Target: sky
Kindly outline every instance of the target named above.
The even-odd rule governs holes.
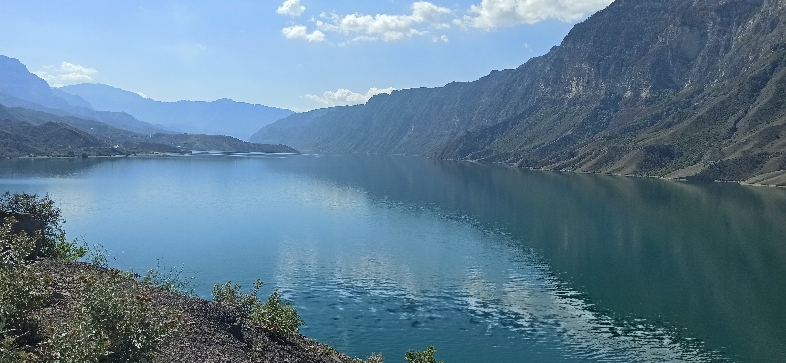
[[[19,59],[31,71],[48,81],[54,87],[83,83],[103,83],[162,101],[193,100],[210,101],[222,98],[301,111],[329,106],[362,103],[375,94],[400,89],[441,86],[454,81],[473,81],[495,70],[514,68],[558,45],[574,24],[609,5],[613,0],[448,0],[418,1],[380,0],[187,0],[123,0],[1,0],[0,5],[0,54]]]

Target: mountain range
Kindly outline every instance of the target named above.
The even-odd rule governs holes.
[[[220,99],[212,102],[192,101],[162,102],[143,97],[139,94],[102,84],[85,84],[62,87],[58,91],[83,99],[97,110],[106,111],[125,112],[139,119],[165,129],[180,132],[222,135],[227,135],[243,140],[247,140],[262,127],[292,114],[293,111],[254,104],[238,102],[228,99]]]
[[[69,95],[62,97],[62,93],[49,87],[48,83],[36,75],[29,72],[26,66],[16,59],[0,55],[0,104],[9,107],[20,107],[66,117],[73,116],[99,121],[123,129],[135,132],[150,134],[164,132],[172,132],[138,120],[124,112],[108,112],[96,111],[83,99]]]
[[[331,153],[384,153],[425,155],[438,158],[507,163],[523,167],[569,171],[786,184],[786,2],[779,0],[618,0],[574,27],[560,45],[512,70],[494,71],[475,82],[451,83],[442,87],[410,89],[374,96],[364,105],[330,108],[292,115],[267,126],[251,137],[251,141],[282,143],[304,150]]]
[[[157,152],[172,153],[188,153],[195,150],[210,151],[294,153],[294,149],[281,145],[266,145],[246,142],[230,136],[176,133],[137,119],[124,112],[96,111],[90,103],[79,96],[67,93],[59,89],[51,89],[46,81],[31,73],[19,60],[0,55],[0,157],[39,156],[116,155]]]

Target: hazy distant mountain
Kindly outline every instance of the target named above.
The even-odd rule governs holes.
[[[572,29],[561,45],[515,69],[494,72],[474,82],[452,83],[440,88],[403,90],[373,97],[366,105],[334,108],[290,116],[262,129],[252,140],[279,141],[300,149],[338,153],[397,153],[430,155],[442,158],[504,162],[523,166],[550,169],[678,177],[691,176],[713,179],[760,181],[779,177],[786,182],[786,18],[786,3],[782,0],[618,0]]]
[[[192,101],[162,102],[142,97],[138,94],[102,84],[81,84],[60,88],[64,92],[80,96],[98,110],[126,112],[141,120],[162,126],[173,130],[182,132],[227,135],[246,140],[262,127],[294,113],[292,111],[253,104],[243,103],[225,99],[210,102]]]
[[[113,127],[102,122],[70,116],[62,116],[18,107],[8,108],[0,105],[0,157],[14,157],[30,155],[47,156],[114,155],[157,152],[174,153],[188,153],[192,151],[214,151],[282,153],[297,153],[294,149],[281,145],[269,145],[250,143],[227,136],[215,135],[159,133],[151,135],[137,133]]]
[[[73,107],[67,101],[54,95],[51,90],[47,82],[39,77],[29,72],[25,65],[16,59],[0,55],[0,93],[15,97],[22,100],[31,102],[45,107],[54,108],[68,108]]]
[[[20,107],[47,112],[63,116],[74,116],[101,121],[116,127],[136,132],[152,134],[166,131],[148,123],[139,121],[127,114],[115,112],[101,112],[93,110],[87,102],[80,98],[69,94],[59,98],[60,91],[50,89],[48,83],[39,77],[29,72],[27,68],[19,60],[0,55],[0,104],[10,107]]]
[[[63,99],[70,104],[74,106],[88,108],[92,110],[93,108],[91,104],[83,99],[79,96],[64,92],[59,88],[51,88],[52,93],[56,96]]]

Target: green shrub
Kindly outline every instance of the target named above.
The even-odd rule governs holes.
[[[252,323],[268,330],[274,334],[281,336],[289,336],[298,334],[300,327],[305,324],[304,320],[298,315],[295,308],[288,302],[280,299],[277,288],[271,295],[265,304],[261,303],[257,296],[258,291],[262,284],[262,280],[257,280],[249,293],[242,293],[238,284],[232,285],[231,280],[224,284],[216,284],[213,288],[213,295],[214,301],[220,304],[240,309]]]
[[[81,276],[84,298],[80,303],[77,319],[53,328],[53,333],[47,344],[48,350],[46,362],[68,363],[151,362],[155,360],[160,350],[178,334],[182,324],[182,317],[175,315],[167,316],[166,312],[155,311],[150,304],[150,298],[131,285],[126,285],[130,282],[121,276],[119,272],[113,271],[110,275],[88,274]]]
[[[74,239],[73,241],[69,242],[66,238],[65,232],[62,232],[56,237],[53,257],[61,260],[73,262],[86,256],[89,250],[84,244],[79,245],[79,239]]]
[[[377,354],[373,353],[371,355],[364,360],[365,359],[356,359],[356,363],[384,363],[383,355],[380,353]]]
[[[277,335],[284,336],[290,336],[298,334],[300,327],[304,325],[305,321],[298,315],[295,308],[288,302],[281,299],[276,288],[265,304],[254,308],[249,315],[250,320],[257,325],[264,327]]]
[[[149,284],[170,292],[185,296],[195,297],[197,296],[193,288],[190,287],[193,276],[189,279],[183,277],[183,270],[182,265],[179,270],[171,267],[167,272],[166,270],[162,271],[159,260],[155,269],[150,269],[142,279],[141,282]]]
[[[61,210],[55,206],[55,202],[48,196],[41,197],[25,193],[19,194],[11,194],[7,192],[0,196],[0,211],[11,213],[29,214],[34,219],[41,222],[44,226],[42,233],[36,237],[35,249],[25,258],[49,257],[73,261],[83,257],[88,253],[87,247],[78,245],[78,240],[68,242],[62,226],[65,222],[61,215]]]
[[[0,363],[33,363],[38,362],[38,357],[34,354],[20,350],[16,345],[14,337],[6,337],[4,338],[0,338]]]
[[[47,279],[35,273],[31,267],[27,265],[25,259],[35,248],[36,238],[28,236],[24,231],[16,234],[12,233],[13,225],[17,222],[12,218],[6,218],[0,225],[0,335],[4,332],[9,325],[28,312],[41,307],[49,295],[46,289]]]
[[[334,347],[328,345],[324,345],[322,350],[323,354],[331,356],[336,355],[340,354],[339,353]]]
[[[88,320],[83,317],[78,322],[68,325],[56,328],[50,340],[46,343],[48,350],[46,362],[50,363],[98,363],[107,360],[110,350],[110,342],[107,336],[90,324]]]
[[[219,304],[235,308],[242,310],[245,314],[249,314],[256,306],[261,304],[257,296],[258,291],[263,283],[260,279],[256,280],[252,289],[249,293],[243,293],[240,291],[241,287],[238,283],[233,285],[230,280],[223,284],[215,284],[212,291],[213,300]]]
[[[414,351],[410,350],[405,353],[405,360],[409,363],[444,363],[444,361],[437,362],[434,357],[436,350],[433,346],[429,346],[425,351]]]
[[[100,244],[95,244],[87,256],[87,262],[102,268],[109,268],[109,259],[113,257],[111,257],[109,251]]]
[[[31,311],[42,308],[51,293],[48,288],[51,276],[36,273],[26,262],[26,258],[34,251],[39,233],[34,236],[28,236],[25,232],[13,233],[13,226],[16,222],[14,218],[7,218],[0,222],[0,363],[30,361],[33,356],[18,349],[15,342],[17,336],[23,333],[17,330],[18,326],[27,316]]]
[[[151,298],[143,293],[130,281],[122,277],[119,271],[111,271],[107,274],[88,274],[82,276],[83,297],[80,310],[84,320],[79,325],[68,330],[77,338],[92,339],[107,347],[105,358],[101,358],[99,362],[133,362],[152,361],[160,351],[162,347],[173,339],[181,326],[182,317],[173,314],[168,316],[166,312],[154,310],[151,303]]]

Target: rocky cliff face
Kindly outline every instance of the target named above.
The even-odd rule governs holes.
[[[299,126],[285,128],[288,118],[260,131],[255,137],[286,143],[302,149],[330,152],[395,153],[421,154],[444,158],[513,163],[521,166],[551,169],[678,177],[695,176],[712,179],[763,181],[786,173],[786,72],[786,4],[781,0],[619,0],[576,26],[558,47],[514,70],[496,71],[475,82],[450,84],[440,88],[404,90],[372,98],[366,105],[331,109]]]

